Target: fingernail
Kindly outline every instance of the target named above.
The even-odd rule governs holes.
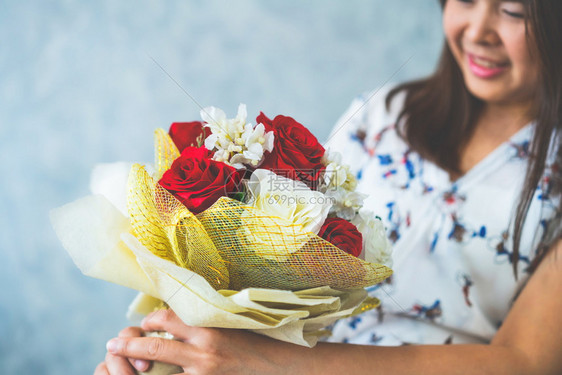
[[[119,343],[120,343],[118,339],[112,339],[106,343],[106,348],[110,353],[116,353],[118,350]]]
[[[147,361],[141,360],[135,360],[135,368],[139,371],[144,371],[148,368],[149,364]]]
[[[143,325],[149,322],[149,321],[153,316],[153,314],[152,313],[147,315],[142,319],[141,324],[142,325]]]

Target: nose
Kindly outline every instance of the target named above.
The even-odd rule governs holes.
[[[500,44],[501,40],[497,31],[497,16],[491,7],[483,5],[472,11],[469,17],[467,27],[465,30],[465,38],[472,43],[481,45],[494,46]],[[483,1],[481,4],[485,4]]]

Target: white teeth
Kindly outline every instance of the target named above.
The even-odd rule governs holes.
[[[487,60],[484,60],[474,56],[473,59],[473,61],[477,64],[486,68],[497,68],[502,66],[506,64],[499,64],[493,63]]]

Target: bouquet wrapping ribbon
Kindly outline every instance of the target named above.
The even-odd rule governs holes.
[[[119,163],[97,167],[94,171],[91,187],[95,194],[51,211],[51,221],[59,238],[79,269],[86,275],[119,284],[141,292],[129,307],[129,318],[137,318],[167,305],[189,326],[246,329],[280,340],[308,347],[313,347],[329,325],[341,318],[376,307],[380,301],[368,296],[364,288],[382,281],[393,272],[384,265],[366,262],[347,253],[354,253],[362,237],[355,225],[350,223],[347,231],[355,231],[353,247],[342,247],[346,252],[317,235],[331,207],[317,200],[327,196],[291,179],[282,180],[292,185],[288,197],[295,198],[295,204],[266,200],[283,196],[265,182],[267,177],[281,178],[269,170],[254,170],[249,180],[241,180],[242,186],[235,186],[241,175],[228,173],[250,173],[251,169],[237,170],[221,162],[198,159],[200,148],[188,148],[181,155],[174,142],[163,129],[155,131],[155,168],[150,175],[142,165]],[[220,148],[227,147],[217,140],[220,135],[231,143],[227,152],[231,160],[259,161],[264,151],[272,152],[274,131],[264,132],[264,125],[245,124],[243,134],[241,124],[245,122],[245,107],[240,106],[238,119],[219,122],[208,116],[209,126],[217,132],[206,140]],[[355,181],[340,163],[328,156],[321,166],[338,171],[341,180],[338,188],[351,197],[353,213],[358,215],[368,237],[363,244],[366,254],[388,250],[389,244],[374,215],[363,216],[359,210],[360,195],[354,193]],[[181,202],[156,181],[173,180],[171,191],[179,188],[195,194],[193,200]],[[200,163],[187,169],[207,173],[186,178],[182,169],[195,159]],[[158,363],[149,373],[167,373],[179,370]],[[188,180],[200,184],[200,190],[191,191]],[[295,131],[308,132],[300,124],[294,123]],[[318,143],[314,155],[325,151]],[[213,110],[222,119],[224,113]],[[309,202],[296,202],[297,197]],[[245,203],[228,197],[236,197]]]
[[[158,256],[149,250],[133,235],[131,221],[102,195],[94,195],[83,198],[52,211],[51,218],[56,233],[76,264],[85,275],[105,280],[134,289],[154,298],[152,308],[160,301],[165,301],[186,324],[195,326],[248,329],[281,340],[309,347],[314,346],[323,330],[338,319],[353,313],[367,297],[365,289],[338,290],[325,286],[310,288],[298,291],[262,288],[245,288],[241,290],[216,289],[201,275],[189,269],[180,267],[172,261]],[[383,266],[379,278],[384,279],[391,271]],[[376,301],[368,300],[371,307],[376,305]],[[144,313],[150,312],[145,301]]]

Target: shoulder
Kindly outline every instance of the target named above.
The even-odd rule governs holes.
[[[386,99],[389,93],[393,89],[394,85],[387,85],[374,90],[358,95],[351,103],[348,108],[336,123],[329,136],[325,144],[326,147],[341,152],[344,147],[354,146],[357,147],[366,146],[366,142],[375,138],[377,134],[390,127],[394,127],[397,119],[402,109],[406,93],[402,92],[397,93],[392,99],[389,106],[386,105]]]
[[[389,85],[361,94],[354,98],[347,109],[337,122],[330,135],[330,138],[341,132],[347,133],[361,131],[368,133],[381,129],[390,124],[394,124],[403,107],[405,96],[405,92],[398,92],[392,99],[388,108],[386,104],[386,98],[394,86]]]

